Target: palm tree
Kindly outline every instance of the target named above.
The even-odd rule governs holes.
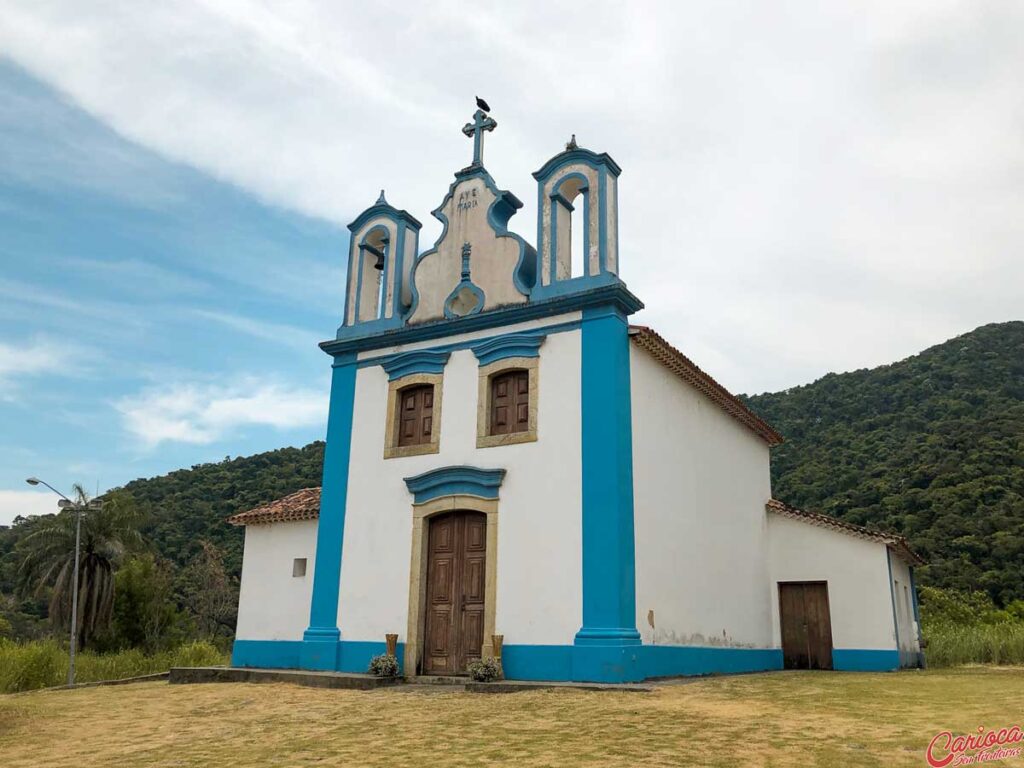
[[[88,639],[109,626],[114,598],[114,573],[127,551],[142,543],[139,527],[142,518],[129,494],[113,493],[105,498],[102,508],[82,513],[77,627],[79,648],[84,648]],[[38,597],[50,589],[49,615],[55,630],[65,629],[70,626],[74,573],[76,512],[66,509],[57,514],[44,516],[31,523],[33,529],[19,542],[18,550],[23,555],[19,573],[19,588],[23,595],[31,593]],[[73,491],[76,505],[85,506],[90,499],[81,484],[74,484]]]

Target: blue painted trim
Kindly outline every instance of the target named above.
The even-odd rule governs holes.
[[[418,373],[441,374],[450,356],[450,351],[424,350],[416,350],[408,352],[400,353],[390,356],[380,364],[388,374],[389,381],[393,381],[408,375]]]
[[[485,294],[479,286],[467,279],[460,281],[446,299],[444,305],[444,316],[446,320],[453,320],[461,317],[473,315],[480,313],[484,308],[486,300]],[[463,314],[456,313],[451,307],[456,300],[463,289],[468,289],[473,295],[476,301],[472,309]]]
[[[517,335],[534,336],[542,336],[569,331],[578,330],[581,326],[581,321],[566,321],[568,322],[554,324],[516,333]],[[467,349],[472,349],[484,342],[502,338],[502,335],[488,337],[484,339],[475,339],[463,340],[430,348],[432,352],[452,352]],[[390,355],[384,355],[362,359],[356,364],[360,368],[372,367],[381,365],[404,352]]]
[[[414,503],[419,504],[439,497],[460,494],[472,495],[488,499],[498,499],[498,490],[506,473],[505,469],[483,469],[465,465],[439,468],[415,476],[404,478],[407,488],[414,496]]]
[[[344,327],[345,335],[337,339],[321,342],[319,347],[330,356],[351,352],[358,352],[430,340],[533,320],[610,304],[617,306],[623,314],[631,314],[643,308],[643,303],[628,290],[625,285],[612,274],[608,273],[594,278],[580,278],[559,282],[558,287],[547,299],[490,311],[453,320],[440,320],[396,328],[369,328],[370,322]],[[585,287],[576,282],[587,279],[591,287]]]
[[[639,645],[640,637],[635,625],[635,563],[630,370],[628,326],[625,316],[613,305],[584,310],[581,337],[582,474],[583,624],[573,641],[577,645]]]
[[[546,338],[546,334],[528,333],[509,334],[474,343],[472,349],[481,366],[487,365],[500,360],[515,357],[535,358],[539,356],[539,348]]]
[[[344,534],[355,393],[356,369],[354,354],[336,357],[332,372],[332,382],[323,471],[320,513],[318,523],[313,586],[310,610],[310,623],[304,635],[302,667],[315,669],[331,669],[335,661],[329,650],[323,646],[338,640],[340,633],[337,623],[342,551]]]
[[[552,157],[537,171],[531,175],[539,182],[544,183],[561,168],[568,164],[583,163],[593,167],[606,166],[617,178],[621,173],[621,168],[609,154],[603,153],[599,154],[585,148],[578,148],[573,150],[567,150]]]
[[[852,649],[836,649],[832,651],[833,668],[838,671],[894,671],[900,668],[900,656],[898,650]]]
[[[405,224],[418,232],[423,226],[416,218],[404,210],[398,209],[385,202],[383,203],[378,202],[361,213],[348,225],[348,229],[354,234],[374,217],[380,215]]]
[[[604,682],[634,682],[653,677],[690,676],[737,673],[781,669],[783,665],[781,649],[643,645],[610,647],[584,647],[565,645],[514,645],[504,645],[502,662],[506,678],[516,680]],[[232,654],[232,666],[279,669],[301,668],[302,641],[266,641],[241,639],[235,641]],[[365,672],[372,657],[385,652],[384,642],[346,640],[330,644],[335,663],[331,669],[344,672]],[[864,651],[839,651],[840,654],[872,654],[888,652]],[[399,643],[397,654],[400,664],[404,661],[404,643]],[[865,664],[869,657],[854,658],[852,663]],[[881,668],[868,665],[865,669]]]
[[[270,669],[295,669],[304,668],[301,657],[306,643],[298,641],[273,641],[240,639],[233,643],[231,666]],[[372,657],[386,652],[385,642],[365,641],[337,641],[329,644],[330,655],[335,661],[334,665],[320,669],[352,673],[366,673]],[[397,643],[396,654],[401,672],[403,673],[404,643]]]
[[[891,550],[886,545],[886,551],[888,574],[890,593],[894,632],[894,639],[897,650],[899,647],[899,630],[897,616],[896,600],[894,580],[892,571],[891,554]]]

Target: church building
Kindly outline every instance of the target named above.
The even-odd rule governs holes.
[[[310,488],[230,519],[246,529],[234,666],[365,672],[371,657],[384,652],[386,634],[398,635],[397,654],[405,676],[464,674],[471,660],[498,655],[508,679],[622,682],[658,677],[780,669],[892,670],[922,663],[914,572],[919,559],[902,538],[791,507],[772,498],[768,457],[782,437],[657,332],[628,320],[644,306],[621,278],[620,251],[636,259],[617,234],[619,165],[610,156],[570,144],[536,170],[537,220],[534,244],[508,227],[523,202],[492,180],[483,163],[484,134],[497,125],[482,109],[462,131],[473,140],[473,161],[458,172],[434,215],[444,227],[434,246],[420,252],[420,220],[381,197],[351,223],[343,321],[334,338],[319,345],[333,362],[322,488]]]

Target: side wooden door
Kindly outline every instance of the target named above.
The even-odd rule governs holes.
[[[429,519],[427,575],[423,673],[434,675],[463,675],[470,661],[480,658],[483,641],[486,559],[486,515],[476,512],[454,512]]]
[[[780,620],[785,669],[832,669],[832,638],[827,582],[779,582]]]

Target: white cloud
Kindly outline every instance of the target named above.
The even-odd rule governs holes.
[[[389,200],[424,220],[423,248],[440,230],[428,213],[440,200],[454,171],[469,161],[469,142],[459,134],[477,92],[489,100],[500,126],[487,140],[487,168],[527,204],[510,225],[531,240],[535,238],[533,180],[529,177],[574,131],[583,145],[612,154],[625,169],[620,186],[622,261],[626,281],[651,308],[642,316],[699,361],[715,360],[714,374],[733,389],[764,390],[796,384],[826,372],[886,362],[983,323],[1019,317],[1024,245],[1024,148],[1018,74],[1024,70],[1024,5],[1012,2],[935,2],[759,3],[593,2],[579,15],[579,3],[525,2],[489,7],[442,1],[421,7],[399,3],[262,3],[243,0],[199,0],[162,5],[13,0],[0,17],[0,45],[11,58],[132,140],[291,209],[345,223],[387,187]],[[571,31],[549,19],[572,17]]]
[[[58,512],[57,504],[58,497],[49,491],[43,492],[31,490],[0,490],[0,525],[10,525],[14,518],[20,515],[24,516],[48,514]]]
[[[248,426],[266,426],[283,430],[326,423],[328,399],[326,390],[296,387],[252,377],[241,377],[230,385],[203,383],[178,383],[162,387],[148,389],[137,395],[120,399],[114,404],[121,415],[124,428],[148,449],[165,442],[174,442],[203,445],[219,441]]]
[[[68,374],[68,356],[69,350],[64,346],[42,339],[29,342],[23,345],[17,345],[0,342],[0,399],[8,397],[19,379],[56,373]]]

